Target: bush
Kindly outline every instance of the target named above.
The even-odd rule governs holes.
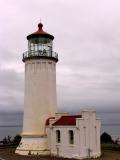
[[[15,144],[19,144],[21,140],[21,136],[20,135],[16,135],[13,140],[12,143]]]
[[[8,137],[4,137],[4,139],[2,141],[3,144],[11,144],[12,140],[11,142],[11,136],[6,136]]]
[[[114,143],[114,140],[113,142],[112,138],[108,133],[104,132],[101,136],[100,139],[101,137],[101,143]]]

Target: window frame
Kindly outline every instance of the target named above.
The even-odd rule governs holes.
[[[60,130],[56,130],[56,141],[57,143],[61,143],[61,134]]]
[[[68,132],[69,136],[69,144],[74,144],[74,131],[73,130],[69,130]]]

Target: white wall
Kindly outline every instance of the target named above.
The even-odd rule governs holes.
[[[51,150],[51,154],[60,156],[65,157],[71,158],[72,157],[80,159],[85,158],[89,156],[88,149],[90,149],[90,156],[93,157],[99,157],[101,153],[100,148],[100,126],[101,124],[99,119],[96,119],[96,115],[95,111],[82,111],[81,114],[82,114],[82,118],[77,118],[76,122],[76,126],[54,126],[51,128],[47,128],[48,132],[48,138],[50,139],[49,144],[49,146]],[[74,144],[70,144],[69,141],[68,131],[70,130],[73,130],[74,134]],[[61,132],[61,143],[57,143],[56,140],[56,130],[60,130]]]
[[[52,60],[48,59],[30,59],[25,61],[25,89],[24,106],[24,110],[23,129],[22,136],[21,145],[17,146],[16,153],[21,154],[28,155],[29,150],[31,150],[31,154],[36,154],[45,155],[50,154],[50,150],[49,150],[46,131],[45,126],[46,120],[50,117],[55,115],[56,110],[57,106],[56,89],[56,62]]]
[[[25,94],[24,113],[23,130],[23,134],[28,135],[37,135],[37,134],[41,135],[45,134],[45,122],[47,118],[54,115],[56,111],[57,106],[56,93],[56,62],[55,62],[51,60],[44,59],[40,59],[36,60],[32,59],[30,60],[25,62]]]

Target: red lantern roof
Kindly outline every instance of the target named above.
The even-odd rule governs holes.
[[[35,32],[27,36],[27,38],[28,40],[32,38],[41,37],[48,38],[52,40],[55,39],[53,38],[55,37],[50,34],[44,31],[43,32],[42,26],[43,28],[43,24],[41,23],[39,23],[38,26],[38,30]]]

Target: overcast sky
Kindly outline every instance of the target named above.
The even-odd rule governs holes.
[[[37,25],[41,19],[44,26],[44,30],[54,35],[55,36],[54,43],[54,51],[58,52],[59,56],[59,61],[57,64],[57,86],[58,104],[59,110],[75,111],[92,108],[98,111],[112,111],[116,112],[120,111],[120,0],[47,0],[22,0],[18,1],[14,0],[0,0],[0,111],[4,110],[7,111],[14,111],[23,110],[24,88],[24,64],[22,61],[22,53],[27,50],[27,43],[26,36],[31,33],[37,30]]]

